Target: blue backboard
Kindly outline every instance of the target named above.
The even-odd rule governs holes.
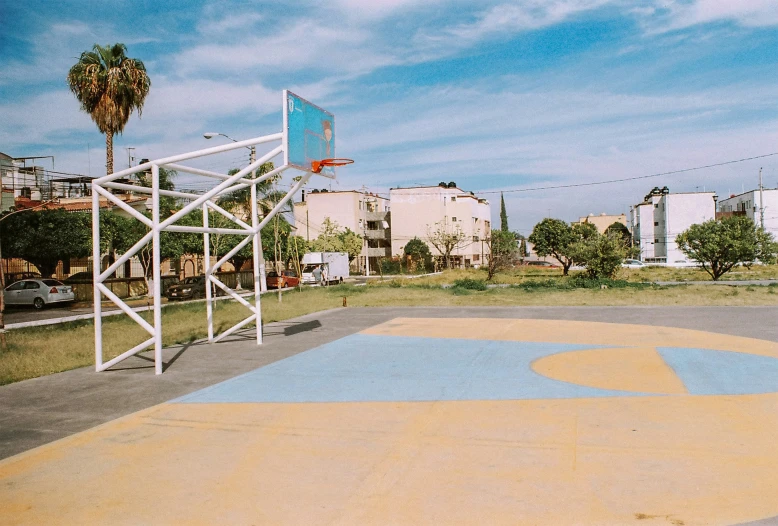
[[[287,90],[284,90],[284,130],[286,142],[285,147],[285,164],[306,171],[311,171],[312,167],[311,162],[335,157],[335,136],[334,115]],[[327,166],[318,174],[331,178],[335,177],[334,167]]]

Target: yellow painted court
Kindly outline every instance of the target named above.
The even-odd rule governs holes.
[[[778,516],[778,343],[676,328],[585,322],[508,319],[440,319],[398,318],[202,390],[0,462],[0,524],[495,524],[696,525],[739,524]]]

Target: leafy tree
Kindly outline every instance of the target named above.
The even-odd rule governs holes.
[[[35,265],[43,277],[52,277],[59,262],[75,258],[88,257],[91,253],[91,215],[83,212],[68,212],[63,209],[52,210],[28,211],[11,215],[0,223],[0,234],[3,240],[3,256],[7,258],[21,258]]]
[[[569,269],[574,263],[573,252],[571,248],[574,243],[595,237],[598,233],[594,225],[587,223],[577,223],[572,226],[562,220],[547,218],[536,224],[528,240],[534,245],[536,253],[541,256],[552,256],[563,265],[563,275],[568,275]]]
[[[339,224],[328,217],[323,220],[321,231],[319,235],[315,240],[311,241],[311,247],[313,251],[322,252],[341,252],[342,245],[338,235],[343,231]]]
[[[570,254],[575,262],[585,267],[589,276],[594,279],[601,278],[613,278],[623,262],[627,249],[621,236],[618,232],[611,232],[603,235],[598,233],[585,239],[579,239],[570,246]]]
[[[160,233],[160,251],[161,259],[177,259],[187,253],[202,253],[202,237],[198,234],[180,233],[164,231]],[[115,251],[120,254],[125,253],[150,231],[146,225],[134,219],[117,216],[111,220],[114,224],[114,237],[111,241]],[[152,277],[153,251],[153,243],[150,241],[136,253],[144,272],[144,277],[150,295],[152,291],[149,281]],[[159,168],[159,180],[160,188],[171,190],[175,188],[173,181],[177,175],[176,171]],[[174,213],[175,205],[174,199],[162,197],[160,201],[160,219],[164,220]],[[202,226],[202,214],[198,211],[193,211],[177,223],[177,224]],[[139,181],[142,186],[150,187],[152,183],[151,173],[139,173]],[[145,217],[151,217],[150,212],[144,212]]]
[[[750,218],[743,216],[732,216],[717,220],[713,219],[700,224],[693,225],[676,237],[676,242],[681,251],[689,258],[701,264],[715,282],[739,263],[751,264],[757,261],[768,263],[774,262],[778,253],[778,245],[771,234],[761,228],[757,228]]]
[[[287,266],[297,269],[299,268],[303,255],[308,252],[308,244],[304,237],[295,235],[290,235],[285,246],[284,259]]]
[[[500,211],[501,229],[499,229],[503,232],[509,232],[508,219],[504,198],[504,196],[501,192],[501,209]]]
[[[351,262],[362,252],[363,242],[363,238],[359,235],[347,228],[344,231],[338,234],[337,238],[340,244],[340,252],[346,252],[349,256],[349,262]]]
[[[450,226],[445,221],[435,223],[432,227],[428,225],[427,232],[427,240],[439,253],[442,257],[445,268],[450,268],[450,261],[451,253],[456,249],[464,247],[469,241],[463,231],[457,226]]]
[[[344,252],[348,253],[349,261],[352,261],[361,253],[363,245],[363,237],[359,235],[347,228],[343,228],[336,222],[327,217],[322,224],[321,233],[316,239],[310,242],[310,246],[311,250],[321,252]]]
[[[414,270],[420,266],[425,269],[429,267],[431,261],[432,255],[428,246],[426,243],[417,237],[414,237],[404,246],[403,251],[406,257],[409,257]]]
[[[67,76],[67,83],[81,105],[81,109],[90,115],[100,131],[106,135],[106,169],[108,174],[113,173],[113,135],[122,132],[132,112],[137,109],[139,117],[151,84],[143,62],[126,56],[127,47],[123,44],[118,43],[113,45],[101,46],[96,43],[91,51],[83,52],[78,61],[70,70]]]
[[[491,280],[494,275],[497,271],[510,265],[517,248],[516,238],[512,232],[502,230],[492,230],[489,237],[485,240],[490,252],[487,269],[488,275],[487,280]]]
[[[520,245],[519,252],[521,257],[524,258],[528,256],[526,240],[523,236],[520,241]]]

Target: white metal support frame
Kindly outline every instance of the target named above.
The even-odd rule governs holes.
[[[155,374],[163,374],[162,349],[161,262],[160,234],[164,231],[202,234],[205,260],[207,328],[209,341],[216,342],[255,321],[257,345],[262,343],[262,324],[260,298],[263,258],[259,232],[307,182],[313,173],[306,172],[269,214],[260,219],[257,198],[257,185],[281,173],[290,167],[286,164],[256,179],[247,178],[264,163],[283,153],[286,161],[287,130],[285,124],[283,132],[158,159],[96,179],[92,183],[93,255],[95,346],[95,371],[103,371],[123,360],[150,347],[154,348]],[[154,303],[152,324],[135,312],[103,284],[117,269],[146,246],[150,241],[152,245],[152,292]],[[100,197],[115,204],[149,228],[149,232],[136,244],[107,268],[101,271],[100,228]],[[112,359],[105,361],[103,352],[101,306],[102,295],[107,297],[149,334],[149,338]],[[228,175],[185,166],[181,162],[275,141],[282,143],[234,175]],[[248,301],[217,278],[213,273],[248,243],[252,243],[254,290],[253,302]],[[214,334],[212,287],[217,287],[251,311],[248,317],[218,335]],[[199,176],[221,180],[214,188],[202,193],[186,193],[159,189],[159,167]],[[252,205],[250,222],[237,217],[219,206],[215,201],[219,196],[250,187]],[[244,235],[245,239],[213,265],[210,260],[209,235],[218,233]],[[124,204],[112,194],[110,189],[130,190],[150,194],[151,219]],[[160,217],[160,199],[163,195],[192,201],[164,220]],[[150,170],[152,174],[152,187],[148,188],[124,184],[116,181],[130,175]],[[208,218],[209,208],[234,222],[235,227],[227,229],[210,227]],[[194,210],[201,210],[203,215],[202,227],[182,226],[175,223]]]

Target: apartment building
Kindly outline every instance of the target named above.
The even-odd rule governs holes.
[[[731,195],[729,198],[719,201],[718,210],[719,214],[735,214],[744,215],[752,219],[756,225],[764,227],[766,231],[772,234],[774,239],[778,240],[778,189],[764,189],[761,191],[757,189],[736,195]]]
[[[604,234],[608,227],[617,222],[627,226],[627,218],[625,214],[614,215],[610,215],[603,212],[599,215],[590,214],[584,217],[580,217],[577,223],[584,224],[593,224],[597,229],[599,233]]]
[[[667,187],[660,189],[656,187],[645,196],[643,201],[632,207],[630,212],[632,225],[633,241],[640,249],[640,259],[647,263],[661,263],[669,266],[690,264],[675,242],[676,236],[694,224],[698,224],[715,218],[717,195],[713,192],[671,193]]]
[[[296,234],[304,237],[309,241],[315,240],[322,232],[322,226],[327,218],[343,228],[348,228],[360,235],[366,240],[363,249],[354,266],[359,271],[364,271],[368,263],[370,272],[378,272],[381,258],[391,257],[390,218],[389,200],[375,194],[356,191],[332,191],[315,189],[303,192],[301,201],[294,203],[294,216],[297,229]]]
[[[452,253],[451,262],[453,267],[480,267],[489,256],[489,247],[484,241],[491,231],[491,211],[489,201],[478,197],[457,187],[454,182],[428,187],[394,188],[389,191],[392,210],[391,223],[391,254],[401,254],[406,243],[415,236],[428,244],[432,255],[440,256],[440,252],[429,241],[430,233],[440,228],[447,232],[461,231],[464,235],[464,241]]]

